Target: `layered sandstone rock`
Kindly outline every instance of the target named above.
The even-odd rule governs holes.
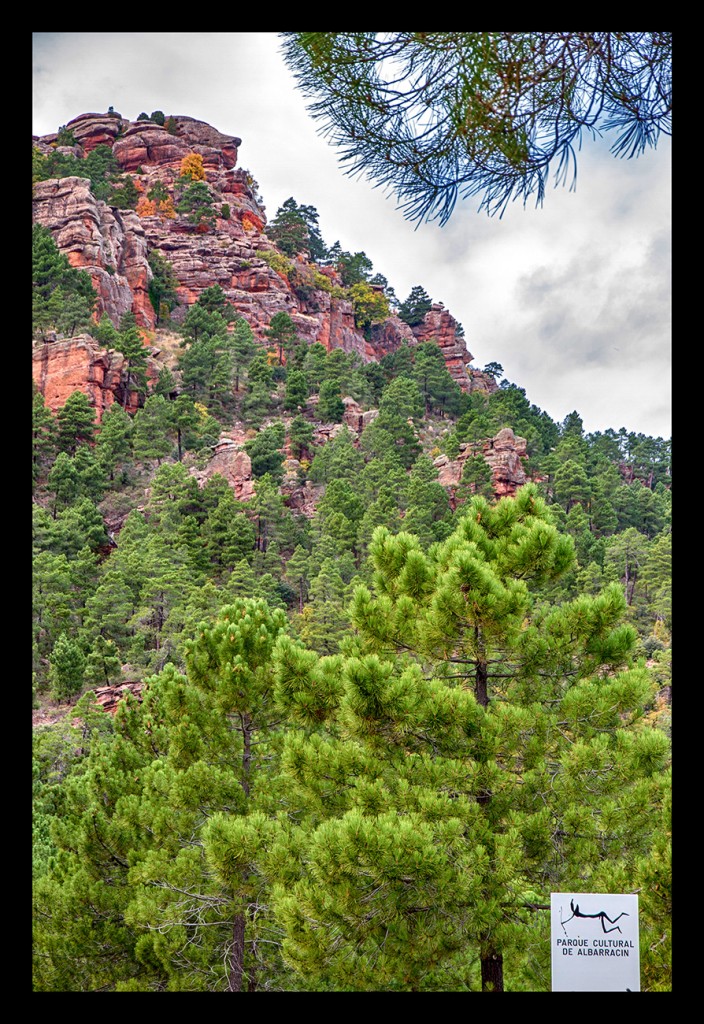
[[[94,691],[96,702],[101,705],[104,711],[114,715],[117,710],[119,703],[129,694],[136,698],[141,703],[143,695],[144,684],[140,682],[127,682],[120,684],[98,688]]]
[[[486,440],[479,444],[462,444],[457,459],[451,461],[447,455],[441,455],[433,461],[438,471],[438,482],[448,489],[455,490],[460,483],[467,459],[478,454],[482,454],[492,471],[492,483],[495,497],[514,496],[527,479],[522,463],[527,457],[526,439],[515,435],[511,428],[503,428],[492,438]]]
[[[353,398],[347,396],[342,399],[345,409],[343,416],[343,422],[357,435],[361,434],[366,427],[378,417],[379,413],[379,409],[373,409],[364,411]]]
[[[461,389],[466,392],[472,392],[472,382],[468,367],[473,358],[467,349],[464,339],[459,332],[458,322],[444,307],[442,303],[435,303],[426,314],[422,323],[413,329],[413,333],[418,343],[433,341],[437,343],[443,354],[448,370]]]
[[[314,484],[307,480],[302,483],[293,479],[290,483],[282,485],[281,490],[287,506],[297,513],[311,519],[315,516],[318,505],[325,491],[325,484]]]
[[[405,343],[412,346],[418,344],[410,326],[396,316],[393,316],[381,323],[372,325],[371,336],[366,349],[368,358],[379,360],[395,351]]]
[[[223,476],[233,490],[237,499],[244,502],[252,498],[255,493],[250,456],[240,447],[237,441],[229,437],[221,437],[213,450],[213,455],[205,469],[201,471],[190,470],[202,487],[208,479],[217,474]]]
[[[125,405],[123,382],[125,367],[124,355],[115,351],[102,348],[89,335],[81,335],[70,339],[33,343],[32,377],[43,396],[46,405],[54,412],[58,411],[74,391],[82,391],[87,395],[95,409],[96,422],[100,422],[103,414],[115,401]],[[148,358],[147,373],[152,380],[157,380],[159,367],[153,359]],[[129,394],[126,407],[132,413],[138,408],[136,395]]]
[[[482,391],[489,393],[496,391],[499,387],[493,375],[484,372],[473,368],[468,367],[468,371],[470,376],[471,388],[471,392]]]
[[[89,273],[98,296],[96,319],[106,313],[116,325],[124,313],[134,311],[141,326],[153,327],[154,314],[148,295],[148,286],[151,273],[147,261],[147,239],[140,219],[132,210],[120,210],[94,198],[88,178],[68,177],[35,183],[33,197],[33,219],[49,229],[60,251],[65,254],[71,265]]]
[[[230,216],[218,216],[212,229],[203,234],[182,215],[168,216],[163,210],[139,217],[134,211],[118,209],[93,198],[87,179],[71,178],[42,182],[35,185],[34,218],[49,228],[58,245],[73,265],[87,270],[98,293],[97,318],[106,312],[117,326],[122,315],[131,309],[141,327],[153,330],[156,318],[147,294],[151,273],[146,256],[155,249],[170,263],[179,282],[177,293],[180,304],[173,314],[177,323],[205,289],[217,284],[263,344],[270,319],[278,312],[289,313],[303,339],[357,354],[362,361],[378,360],[403,344],[436,339],[442,350],[452,376],[465,391],[473,389],[467,366],[472,358],[457,331],[458,324],[439,303],[427,314],[423,324],[412,330],[395,316],[373,327],[368,341],[355,325],[351,301],[315,284],[317,272],[339,287],[340,279],[332,268],[314,268],[301,258],[289,262],[294,270],[272,269],[270,254],[279,254],[266,235],[266,216],[249,173],[236,166],[241,139],[221,133],[207,123],[178,114],[169,118],[173,131],[149,121],[128,122],[115,112],[82,114],[67,123],[75,138],[74,156],[85,156],[98,145],[110,146],[119,168],[132,176],[144,198],[158,181],[174,199],[182,159],[191,152],[201,154],[216,213],[222,214],[226,203]],[[56,134],[32,140],[42,152],[49,152],[56,144]]]

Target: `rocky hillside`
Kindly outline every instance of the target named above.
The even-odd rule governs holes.
[[[38,181],[34,187],[33,218],[47,228],[72,265],[88,272],[98,295],[97,318],[106,313],[116,325],[123,314],[132,311],[141,327],[153,332],[157,320],[148,293],[151,272],[147,257],[155,249],[174,267],[179,305],[171,315],[178,323],[205,288],[218,284],[261,341],[273,315],[283,311],[291,316],[301,338],[357,354],[366,363],[394,351],[405,340],[410,344],[433,339],[441,346],[449,371],[464,391],[495,388],[494,380],[469,367],[472,359],[453,316],[436,303],[414,329],[395,316],[373,326],[368,338],[356,327],[352,302],[340,294],[341,279],[332,267],[318,267],[301,256],[287,260],[267,236],[267,221],[252,175],[236,165],[241,139],[224,135],[208,124],[183,115],[168,118],[168,128],[149,121],[129,122],[114,114],[85,113],[66,124],[76,144],[57,148],[57,134],[32,138],[40,153],[65,152],[82,160],[99,145],[109,146],[120,170],[130,176],[143,199],[159,183],[171,199],[184,157],[199,154],[219,217],[205,231],[169,206],[157,210],[146,201],[137,204],[137,211],[118,208],[95,198],[87,178],[71,177]],[[93,392],[99,412],[110,400],[111,380],[119,378],[102,353],[89,351],[86,345],[42,345],[36,353],[35,376],[51,409],[57,409],[75,386]]]

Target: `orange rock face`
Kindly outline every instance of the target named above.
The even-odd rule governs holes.
[[[178,284],[178,305],[171,315],[179,323],[204,289],[218,284],[239,314],[247,320],[258,340],[267,344],[265,333],[274,314],[288,312],[305,342],[357,354],[362,361],[378,360],[403,344],[434,340],[441,347],[450,373],[464,391],[489,383],[473,379],[467,369],[472,357],[458,331],[458,323],[439,303],[433,306],[420,326],[412,329],[395,316],[373,327],[369,340],[355,326],[352,302],[316,285],[316,269],[300,257],[293,261],[295,274],[270,267],[270,253],[279,255],[266,234],[266,217],[249,173],[236,167],[240,138],[224,135],[206,123],[177,114],[172,119],[174,131],[148,121],[130,122],[117,115],[87,113],[67,123],[76,140],[75,153],[80,159],[100,144],[109,145],[121,170],[130,173],[144,198],[157,183],[167,191],[170,202],[178,206],[180,163],[189,152],[201,155],[216,217],[212,227],[191,224],[183,212],[169,218],[152,212],[142,216],[95,199],[86,179],[76,177],[36,183],[34,191],[34,219],[48,227],[59,247],[73,265],[88,271],[98,295],[97,319],[106,312],[116,326],[125,312],[134,312],[139,325],[151,331],[157,319],[148,294],[152,274],[147,257],[154,249],[171,264]],[[339,287],[341,278],[328,266],[318,271]],[[33,140],[46,153],[55,135]]]
[[[103,413],[116,401],[124,405],[124,395],[121,384],[124,366],[124,358],[120,353],[103,349],[89,335],[82,335],[67,340],[36,343],[33,348],[32,372],[33,378],[47,405],[55,414],[74,391],[81,391],[87,395],[95,409],[96,422],[100,422]],[[153,381],[158,376],[158,367],[154,360],[148,360],[148,374]],[[135,412],[138,407],[136,395],[130,394],[126,406],[128,412]]]
[[[33,379],[42,393],[47,406],[54,412],[63,406],[70,395],[75,391],[82,391],[88,396],[96,412],[96,422],[100,421],[102,414],[114,401],[114,393],[110,387],[111,373],[110,359],[107,352],[97,349],[93,340],[85,336],[65,341],[46,343],[35,346],[33,357]]]
[[[141,326],[153,328],[155,316],[148,295],[148,285],[151,274],[147,261],[147,246],[145,234],[139,217],[132,210],[119,210],[95,199],[87,179],[71,177],[38,182],[34,187],[33,219],[49,229],[60,251],[65,254],[71,264],[90,273],[93,285],[99,295],[96,311],[97,320],[106,312],[117,326],[124,312],[134,311]]]

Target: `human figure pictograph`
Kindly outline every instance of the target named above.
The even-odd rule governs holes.
[[[629,916],[627,912],[620,913],[616,918],[612,919],[603,911],[591,914],[581,912],[578,905],[571,898],[570,903],[570,908],[572,911],[572,915],[564,921],[562,921],[562,910],[560,909],[561,924],[566,933],[564,925],[574,918],[581,918],[600,919],[601,925],[604,933],[607,934],[615,930],[621,933],[621,929],[616,923],[622,916]],[[607,929],[604,921],[607,921],[615,927]]]

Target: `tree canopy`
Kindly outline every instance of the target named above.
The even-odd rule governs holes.
[[[542,204],[549,172],[555,170],[555,185],[576,182],[576,152],[585,133],[594,137],[614,130],[613,155],[631,158],[656,145],[661,133],[671,134],[671,32],[484,32],[480,33],[352,32],[282,32],[284,56],[325,136],[342,151],[341,162],[350,175],[363,175],[395,195],[405,216],[414,221],[438,220],[442,226],[450,217],[458,198],[480,197],[479,210],[502,215],[510,201],[535,195],[537,206]]]

